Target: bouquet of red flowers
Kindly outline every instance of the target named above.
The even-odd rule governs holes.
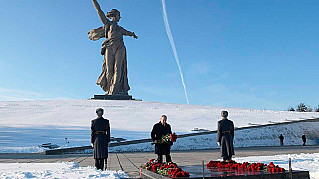
[[[274,162],[269,162],[271,163],[267,166],[267,170],[269,173],[284,172],[285,172],[285,169],[280,167],[277,165],[276,166],[272,163]]]
[[[163,135],[161,139],[159,140],[158,141],[157,145],[158,144],[162,144],[172,142],[176,142],[177,138],[177,137],[176,133],[171,134]],[[154,142],[153,141],[152,145],[156,144]]]
[[[172,168],[174,169],[169,169],[168,173],[168,177],[173,178],[184,177],[182,178],[186,177],[189,177],[189,173],[185,171],[184,171],[180,168]]]
[[[206,164],[207,168],[219,168],[237,170],[255,171],[259,171],[263,170],[274,173],[277,172],[285,172],[285,169],[278,166],[279,165],[275,166],[271,161],[269,165],[262,163],[250,163],[246,162],[242,163],[238,163],[234,161],[226,162],[214,161],[210,161],[210,162]]]
[[[171,177],[169,178],[185,177],[189,177],[189,173],[185,171],[178,167],[176,163],[171,162],[167,163],[158,163],[158,161],[154,159],[153,159],[148,162],[144,164],[143,168],[145,169],[161,175]]]

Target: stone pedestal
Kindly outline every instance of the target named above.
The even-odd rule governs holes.
[[[200,179],[204,178],[209,179],[222,179],[220,178],[227,179],[290,179],[288,171],[284,172],[273,173],[269,173],[266,171],[255,172],[238,170],[235,172],[227,172],[223,171],[224,169],[221,171],[216,170],[215,172],[207,169],[206,167],[204,174],[203,171],[203,166],[184,166],[180,167],[185,171],[189,172],[190,174],[190,179]],[[141,169],[141,172],[142,178],[148,178],[165,179],[169,179],[169,177],[164,176],[145,169]],[[310,179],[309,171],[299,171],[295,170],[293,171],[292,172],[292,178],[295,179]]]
[[[90,99],[99,100],[134,100],[131,95],[125,94],[120,94],[108,95],[104,94],[106,95],[94,95],[94,97]]]

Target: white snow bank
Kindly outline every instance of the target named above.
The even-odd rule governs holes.
[[[125,172],[121,171],[112,171],[108,170],[104,171],[98,170],[92,167],[78,167],[78,163],[68,162],[61,163],[0,163],[0,178],[17,178],[21,179],[26,178],[75,178],[73,179],[80,178],[106,178],[110,179],[117,178],[128,178],[128,176]]]
[[[36,146],[28,147],[1,147],[0,145],[0,153],[40,153],[45,151],[44,148]]]
[[[237,162],[248,162],[252,163],[253,162],[260,162],[270,164],[268,163],[273,162],[274,164],[284,168],[287,170],[289,169],[288,165],[288,161],[290,157],[292,160],[292,169],[295,170],[304,170],[309,171],[311,179],[319,179],[319,153],[315,153],[309,154],[310,153],[307,154],[289,154],[285,155],[265,156],[256,156],[239,158],[235,158],[233,159]]]
[[[105,110],[104,117],[109,119],[111,124],[112,129],[124,131],[145,131],[149,132],[154,124],[159,121],[162,114],[168,115],[168,123],[172,124],[172,130],[179,132],[188,132],[197,127],[202,129],[215,130],[217,126],[217,121],[220,120],[220,112],[223,110],[229,110],[229,119],[232,119],[237,127],[249,126],[257,124],[267,124],[275,122],[288,122],[285,120],[295,120],[315,118],[319,118],[319,113],[313,112],[304,112],[306,113],[284,111],[256,110],[197,105],[193,105],[153,102],[137,101],[82,100],[45,100],[41,101],[24,101],[0,102],[0,126],[15,127],[15,128],[40,127],[48,126],[55,127],[61,127],[65,130],[81,130],[90,128],[90,121],[96,117],[95,110],[100,107]]]

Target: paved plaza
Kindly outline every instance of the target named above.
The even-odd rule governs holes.
[[[75,162],[79,163],[79,166],[94,166],[94,160],[92,154],[73,154],[55,155],[33,154],[0,154],[0,163],[13,163],[17,162],[22,163],[42,163],[65,162]],[[107,168],[110,170],[123,170],[128,173],[132,177],[139,177],[139,169],[140,165],[148,161],[153,158],[156,158],[156,155],[152,152],[137,152],[135,153],[109,153],[108,164]],[[279,146],[277,147],[261,147],[239,148],[235,148],[236,157],[259,156],[271,155],[286,154],[314,153],[319,152],[319,146]],[[215,160],[220,158],[219,149],[211,149],[209,150],[203,150],[181,151],[172,151],[171,155],[174,162],[181,166],[190,165],[201,165],[202,161],[206,163],[211,160]]]

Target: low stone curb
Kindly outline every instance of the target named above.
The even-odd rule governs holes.
[[[149,171],[145,169],[141,168],[141,173],[140,177],[146,179],[169,179],[169,178],[162,175],[160,175],[151,171]]]

